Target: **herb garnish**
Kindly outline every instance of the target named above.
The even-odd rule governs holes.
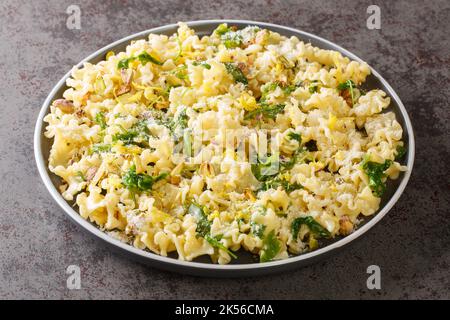
[[[318,237],[324,237],[326,238],[331,236],[330,232],[326,229],[320,224],[312,217],[310,216],[306,216],[308,217],[301,217],[294,219],[291,225],[291,231],[294,238],[295,239],[297,238],[301,225],[305,224],[309,229],[311,233]]]
[[[232,257],[236,259],[238,257],[220,242],[222,236],[217,236],[213,237],[211,234],[211,226],[212,222],[208,220],[203,208],[199,205],[192,203],[188,209],[188,213],[196,219],[197,225],[196,231],[198,236],[202,237],[211,245],[216,248],[221,249],[225,251]]]
[[[194,61],[192,64],[195,66],[201,66],[209,70],[210,68],[211,70],[211,65],[203,61],[202,62]]]
[[[135,165],[132,165],[129,170],[122,178],[122,184],[128,189],[133,192],[144,191],[148,191],[152,189],[153,184],[161,180],[165,179],[168,175],[168,173],[162,173],[156,176],[152,176],[145,174],[141,173],[137,174]]]
[[[362,168],[369,178],[369,186],[372,190],[374,195],[380,198],[386,189],[386,186],[382,179],[386,177],[385,171],[391,166],[392,162],[391,160],[387,160],[386,159],[384,163],[380,163],[369,161],[367,156],[363,161]]]
[[[396,154],[395,159],[396,161],[400,160],[405,156],[407,149],[403,146],[399,146],[401,145],[397,146],[396,150]]]
[[[245,85],[247,85],[248,84],[248,80],[245,76],[242,71],[239,67],[232,63],[224,63],[225,66],[228,73],[233,77],[234,81],[242,83]]]
[[[129,67],[129,63],[137,59],[141,62],[142,65],[146,65],[149,61],[150,62],[157,65],[163,65],[163,62],[160,61],[155,58],[148,53],[148,52],[145,51],[143,52],[137,56],[133,56],[131,57],[125,58],[119,61],[117,67],[119,69],[128,69]]]
[[[263,103],[261,103],[259,108],[256,109],[249,112],[244,116],[244,120],[248,120],[249,119],[254,118],[260,115],[264,117],[266,117],[275,120],[277,115],[278,114],[284,111],[285,105],[283,104],[279,104],[271,105]]]
[[[111,145],[109,144],[104,144],[99,143],[92,145],[91,150],[94,153],[100,153],[107,152],[111,151]]]
[[[267,262],[273,260],[273,259],[279,252],[281,248],[280,242],[277,238],[273,229],[271,232],[264,237],[263,242],[263,246],[260,255],[260,262]]]

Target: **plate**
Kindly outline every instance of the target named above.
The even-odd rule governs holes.
[[[375,225],[385,216],[398,200],[406,186],[413,168],[415,146],[412,126],[406,110],[398,96],[389,84],[371,67],[372,74],[366,79],[365,86],[369,88],[379,88],[385,91],[391,98],[391,104],[389,110],[394,112],[403,129],[403,140],[408,151],[405,158],[407,169],[397,180],[389,181],[386,192],[383,196],[380,207],[376,214],[367,219],[349,236],[333,239],[320,248],[314,251],[282,260],[263,263],[255,262],[251,254],[239,250],[239,258],[226,265],[211,264],[209,257],[202,257],[192,262],[179,260],[174,257],[164,257],[151,252],[138,249],[111,237],[99,229],[93,224],[82,218],[69,202],[64,199],[58,190],[59,178],[48,170],[48,158],[51,147],[52,141],[44,137],[45,125],[43,118],[48,113],[52,101],[62,97],[63,92],[67,89],[65,82],[70,76],[70,71],[57,83],[48,96],[42,106],[36,123],[34,139],[35,157],[40,175],[45,185],[53,198],[69,217],[86,231],[120,253],[151,266],[166,270],[199,276],[222,277],[256,276],[265,274],[281,272],[305,266],[336,252],[359,238]],[[303,41],[324,49],[329,49],[337,51],[353,60],[362,61],[356,55],[329,41],[312,34],[295,29],[274,24],[241,20],[204,20],[187,22],[187,25],[195,30],[199,36],[210,34],[220,23],[227,23],[242,28],[249,25],[257,26],[277,32],[285,36],[296,36]],[[178,25],[172,24],[141,32],[121,39],[95,52],[76,65],[80,68],[84,62],[96,63],[103,60],[108,51],[120,52],[125,50],[126,46],[133,40],[144,39],[151,33],[170,35],[176,32]]]

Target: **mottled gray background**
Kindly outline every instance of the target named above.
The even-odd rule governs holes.
[[[0,298],[130,298],[162,299],[167,298],[265,298],[269,299],[300,298],[446,298],[450,298],[449,147],[449,86],[450,48],[448,30],[450,11],[449,1],[318,1],[222,1],[217,0],[175,1],[36,1],[1,0],[0,5],[0,96],[1,108],[0,131],[0,177]],[[289,273],[259,278],[235,279],[203,279],[155,270],[117,256],[77,228],[53,201],[38,176],[33,155],[33,129],[39,109],[49,91],[72,66],[89,54],[113,41],[142,30],[179,21],[215,18],[251,19],[281,24],[311,32],[335,42],[356,53],[384,75],[401,97],[412,119],[417,143],[415,168],[406,191],[390,213],[368,235],[344,252],[323,262]],[[82,272],[82,289],[70,291],[66,287],[65,268],[71,264],[80,265]],[[382,272],[382,290],[369,291],[366,287],[366,267],[372,264],[380,265]],[[366,8],[371,2],[381,6],[382,30],[367,30],[366,25]],[[67,30],[65,9],[71,4],[78,4],[82,11],[82,30]]]

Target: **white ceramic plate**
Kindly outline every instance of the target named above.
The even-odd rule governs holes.
[[[379,88],[385,91],[391,98],[390,110],[396,113],[397,120],[404,128],[403,139],[408,151],[405,159],[408,170],[402,174],[398,180],[388,182],[387,192],[383,196],[379,211],[373,216],[365,220],[356,231],[346,237],[336,239],[317,250],[283,260],[264,263],[255,262],[250,254],[239,250],[239,258],[226,265],[211,264],[207,257],[191,262],[181,261],[173,257],[165,257],[146,251],[138,249],[113,238],[100,230],[96,226],[82,218],[74,208],[61,195],[57,188],[60,179],[48,170],[48,157],[52,142],[43,135],[45,127],[43,121],[44,116],[48,113],[52,101],[62,97],[62,93],[67,89],[65,82],[70,75],[70,71],[57,83],[48,96],[43,104],[36,123],[34,140],[35,156],[39,172],[45,185],[54,199],[69,217],[92,235],[102,240],[116,250],[149,265],[163,269],[201,276],[224,277],[252,276],[288,270],[309,264],[334,252],[358,238],[380,221],[389,211],[397,201],[404,190],[409,179],[413,167],[415,147],[412,126],[407,113],[399,97],[388,83],[372,68],[372,75],[368,77],[364,87],[369,88]],[[210,34],[220,23],[227,23],[242,28],[248,25],[254,25],[274,31],[286,36],[294,35],[304,41],[324,49],[330,49],[338,51],[353,60],[362,61],[357,56],[335,44],[312,34],[291,28],[267,23],[239,20],[205,20],[186,23],[200,35]],[[146,38],[150,33],[171,35],[177,31],[177,24],[172,24],[144,31],[119,40],[97,51],[89,56],[77,65],[81,66],[84,62],[96,63],[104,59],[106,53],[111,50],[116,52],[124,51],[126,46],[133,40]]]

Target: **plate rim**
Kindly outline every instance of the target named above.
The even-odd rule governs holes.
[[[364,234],[379,222],[392,208],[403,193],[410,178],[413,169],[415,153],[415,143],[413,127],[407,112],[401,100],[395,91],[390,85],[374,68],[369,65],[372,73],[385,87],[389,96],[396,101],[405,122],[405,128],[408,134],[408,155],[407,168],[398,187],[383,208],[366,223],[351,234],[317,250],[280,260],[262,263],[227,264],[223,265],[211,263],[179,260],[175,258],[165,257],[152,252],[140,249],[114,238],[81,217],[79,213],[72,208],[59,192],[51,181],[50,176],[47,171],[41,147],[43,123],[43,119],[56,93],[63,87],[73,68],[62,77],[49,93],[42,105],[37,118],[34,133],[34,154],[39,174],[51,196],[69,217],[86,230],[111,245],[142,258],[161,263],[170,267],[180,267],[186,270],[199,271],[203,270],[232,271],[265,270],[288,265],[293,267],[300,262],[305,262],[334,251],[352,242]],[[294,28],[271,23],[248,20],[215,19],[211,20],[196,20],[185,22],[189,27],[194,27],[224,23],[255,25],[269,29],[274,28],[291,32],[303,37],[307,37],[329,45],[351,59],[360,62],[364,62],[358,56],[333,42],[308,32]],[[164,32],[177,27],[179,25],[174,23],[145,30],[125,37],[111,43],[97,50],[79,62],[75,67],[80,67],[86,62],[99,56],[102,52],[138,37],[145,36],[152,33]]]

